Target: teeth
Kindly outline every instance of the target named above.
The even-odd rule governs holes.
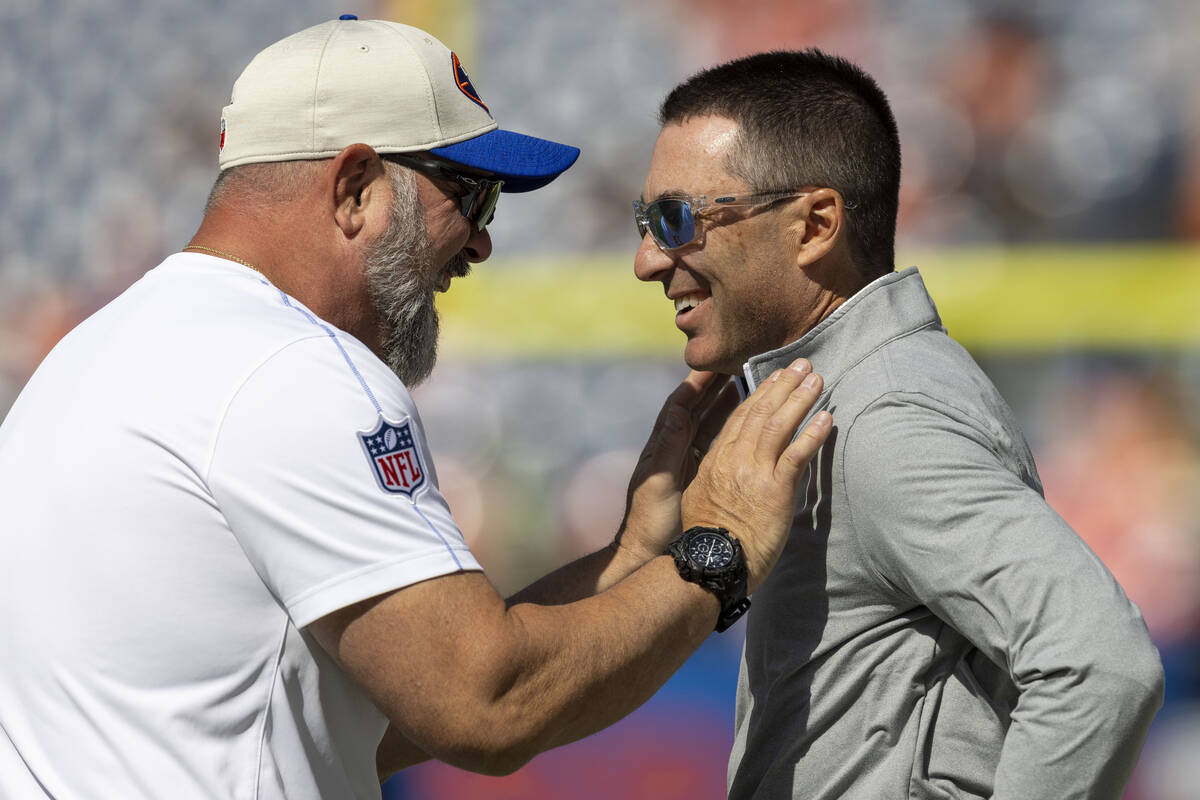
[[[686,309],[689,309],[697,306],[703,301],[704,297],[699,295],[690,295],[684,297],[678,298],[674,300],[675,309],[677,313]]]

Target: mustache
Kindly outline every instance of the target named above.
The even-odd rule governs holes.
[[[467,258],[464,251],[461,251],[448,261],[442,272],[449,275],[453,278],[465,277],[470,274],[472,264]]]

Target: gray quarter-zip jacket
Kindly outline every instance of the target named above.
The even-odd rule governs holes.
[[[1162,669],[1140,613],[1102,563],[1045,501],[1031,453],[1007,405],[966,351],[949,337],[915,267],[873,281],[797,342],[752,359],[744,370],[751,387],[798,356],[808,357],[826,382],[818,407],[832,411],[835,429],[808,471],[792,533],[778,565],[752,599],[738,688],[735,741],[729,768],[729,796],[735,800],[872,800],[986,798],[1017,800],[1120,797],[1162,696]]]

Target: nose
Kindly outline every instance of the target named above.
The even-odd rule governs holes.
[[[490,234],[487,229],[475,230],[472,224],[472,232],[463,248],[468,262],[477,263],[482,262],[488,259],[492,252],[492,245]]]
[[[660,249],[648,232],[643,238],[635,255],[634,266],[635,276],[640,280],[647,282],[666,279],[675,262],[674,257]]]

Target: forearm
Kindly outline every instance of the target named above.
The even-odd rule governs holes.
[[[679,577],[671,558],[658,557],[604,593],[577,602],[558,605],[504,604],[480,573],[461,573],[422,583],[341,613],[354,614],[333,651],[402,735],[393,755],[380,751],[379,765],[383,773],[419,760],[423,753],[464,769],[489,774],[508,774],[542,751],[581,738],[625,716],[652,695],[714,629],[720,606],[714,594]],[[323,624],[316,627],[319,638],[329,640]],[[336,627],[336,613],[324,621]]]
[[[681,580],[670,557],[658,557],[602,595],[553,609],[520,603],[509,610],[526,634],[520,656],[526,667],[516,673],[502,701],[510,714],[524,717],[529,734],[529,755],[582,738],[619,720],[646,701],[712,632],[720,607],[714,595],[696,585]]]
[[[507,774],[545,750],[577,740],[619,720],[646,701],[713,631],[720,607],[714,594],[679,577],[671,557],[654,559],[605,592],[576,602],[545,605],[523,602],[497,608],[478,608],[473,616],[479,630],[449,629],[441,619],[430,619],[424,626],[442,630],[457,646],[442,659],[427,660],[431,653],[403,647],[404,633],[382,631],[361,642],[390,650],[394,643],[404,656],[417,659],[418,667],[409,673],[421,676],[373,699],[393,722],[376,755],[381,778],[431,756],[468,770],[490,774]],[[475,573],[444,579],[476,585],[483,577]],[[390,673],[389,656],[369,659],[374,668]],[[446,611],[456,617],[455,595],[449,595]]]
[[[680,577],[670,556],[624,560],[619,549],[590,556],[549,581],[505,603],[481,572],[463,571],[432,578],[347,606],[310,623],[309,630],[403,735],[395,762],[383,761],[388,768],[419,758],[404,738],[429,755],[466,769],[492,774],[511,772],[541,751],[584,737],[623,717],[650,697],[714,629],[721,606],[715,594]],[[831,429],[829,415],[820,415],[795,439],[791,434],[820,392],[820,379],[804,380],[805,370],[782,370],[733,413],[681,501],[681,509],[654,530],[676,531],[682,518],[739,529],[748,587],[761,583],[788,539],[799,477]],[[561,599],[591,594],[571,603]]]
[[[603,549],[568,564],[552,572],[510,597],[507,602],[510,607],[519,603],[529,603],[541,605],[556,605],[574,602],[606,591],[637,570],[657,554],[639,554],[614,542]]]

